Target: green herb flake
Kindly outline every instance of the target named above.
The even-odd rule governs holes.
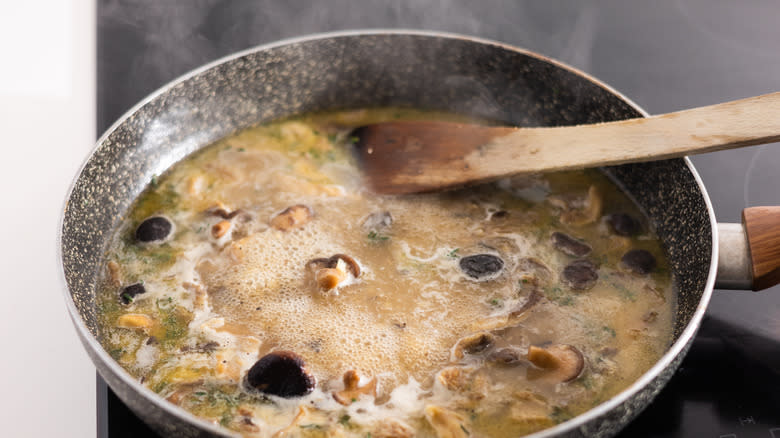
[[[246,148],[242,147],[237,150],[240,152],[245,152],[246,150]]]
[[[349,415],[345,414],[341,416],[339,420],[339,423],[345,426],[347,426],[351,417]]]
[[[497,298],[494,298],[489,301],[489,302],[491,306],[496,307],[501,307],[503,306],[503,302],[502,300]]]
[[[357,136],[351,136],[349,139],[350,142],[353,143],[358,143],[359,141],[359,137]]]
[[[456,248],[452,250],[447,254],[447,257],[452,258],[458,258],[458,252],[460,249],[461,248]]]
[[[308,429],[321,430],[322,428],[322,426],[318,424],[306,424],[304,425],[300,425],[299,427],[303,429]]]
[[[372,241],[377,242],[381,241],[385,241],[389,239],[389,237],[380,234],[375,231],[371,230],[367,235],[367,238]]]
[[[154,175],[151,177],[150,184],[153,188],[157,188],[158,186],[158,182],[157,175]]]
[[[603,326],[602,329],[603,330],[608,333],[612,338],[616,337],[616,331],[612,328],[608,326]]]

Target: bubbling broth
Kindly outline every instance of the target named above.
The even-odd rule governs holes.
[[[196,153],[154,180],[130,210],[106,255],[106,271],[98,296],[101,343],[130,374],[166,399],[203,418],[248,437],[333,436],[412,437],[518,436],[547,428],[586,411],[622,391],[657,361],[671,342],[675,301],[672,276],[659,239],[637,207],[599,171],[591,170],[507,179],[492,184],[435,194],[379,197],[364,188],[351,152],[353,127],[383,120],[425,118],[462,120],[449,114],[393,109],[374,109],[303,116],[244,130]]]

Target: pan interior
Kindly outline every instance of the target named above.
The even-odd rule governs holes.
[[[214,64],[167,87],[132,111],[104,136],[75,181],[64,212],[61,249],[65,279],[78,315],[91,333],[96,334],[94,291],[101,268],[99,264],[109,239],[133,201],[151,179],[188,154],[242,128],[293,114],[326,110],[384,106],[397,106],[452,111],[522,126],[553,126],[600,122],[643,116],[638,109],[613,91],[580,74],[535,55],[499,45],[462,38],[393,33],[387,34],[347,35],[299,41],[245,53],[223,63]],[[705,199],[694,174],[685,160],[671,160],[604,168],[605,172],[636,199],[665,243],[679,293],[675,337],[679,337],[692,318],[705,290],[712,256],[712,228]]]

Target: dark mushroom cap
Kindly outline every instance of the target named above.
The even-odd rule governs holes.
[[[657,264],[655,257],[647,250],[639,249],[633,249],[624,254],[621,260],[622,265],[631,272],[642,275],[648,274],[654,270]]]
[[[632,216],[625,213],[614,213],[607,216],[606,221],[613,232],[617,235],[629,237],[640,233],[641,229],[641,225],[639,221]]]
[[[481,279],[493,276],[499,272],[504,266],[504,262],[500,257],[490,254],[477,254],[460,258],[459,265],[462,271],[468,276],[475,279]]]
[[[301,357],[292,351],[275,351],[264,356],[255,363],[249,370],[246,377],[246,384],[250,387],[264,393],[287,398],[302,396],[308,394],[314,389],[316,382],[315,378],[309,374]]]
[[[154,216],[146,219],[136,228],[135,235],[136,240],[144,243],[156,241],[162,241],[166,239],[172,231],[173,225],[170,220],[162,216]]]
[[[551,237],[551,241],[554,247],[565,254],[576,257],[584,257],[591,253],[592,249],[590,245],[564,233],[558,232],[557,231],[552,233]]]
[[[121,289],[120,294],[120,301],[125,304],[129,304],[134,300],[137,295],[142,294],[146,292],[145,288],[142,283],[136,283],[125,287]]]
[[[598,278],[597,268],[590,260],[575,260],[564,268],[562,272],[562,281],[572,289],[577,290],[587,290],[594,286]]]

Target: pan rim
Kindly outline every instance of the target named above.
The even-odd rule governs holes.
[[[83,173],[97,151],[114,131],[145,106],[178,85],[215,67],[255,53],[285,46],[326,39],[366,36],[416,36],[465,41],[494,46],[535,58],[577,75],[602,88],[623,101],[644,117],[650,115],[633,101],[609,85],[585,72],[557,60],[527,49],[489,39],[448,32],[408,29],[383,29],[379,28],[324,32],[284,39],[235,52],[193,69],[168,82],[145,97],[125,112],[101,135],[80,166],[68,189],[62,208],[57,233],[59,276],[67,308],[78,335],[93,360],[97,358],[125,385],[139,392],[145,399],[182,422],[191,424],[203,430],[222,436],[238,436],[221,427],[216,426],[163,399],[157,394],[138,382],[108,354],[86,325],[77,308],[67,281],[64,260],[64,237],[65,217],[71,197]],[[683,353],[699,328],[714,288],[718,256],[718,231],[714,210],[704,183],[689,158],[682,158],[697,185],[706,208],[710,225],[711,241],[710,267],[702,295],[685,328],[660,359],[638,379],[614,397],[575,417],[550,428],[528,435],[529,438],[541,438],[553,436],[576,429],[597,418],[607,414],[636,395],[666,370],[679,355]]]

